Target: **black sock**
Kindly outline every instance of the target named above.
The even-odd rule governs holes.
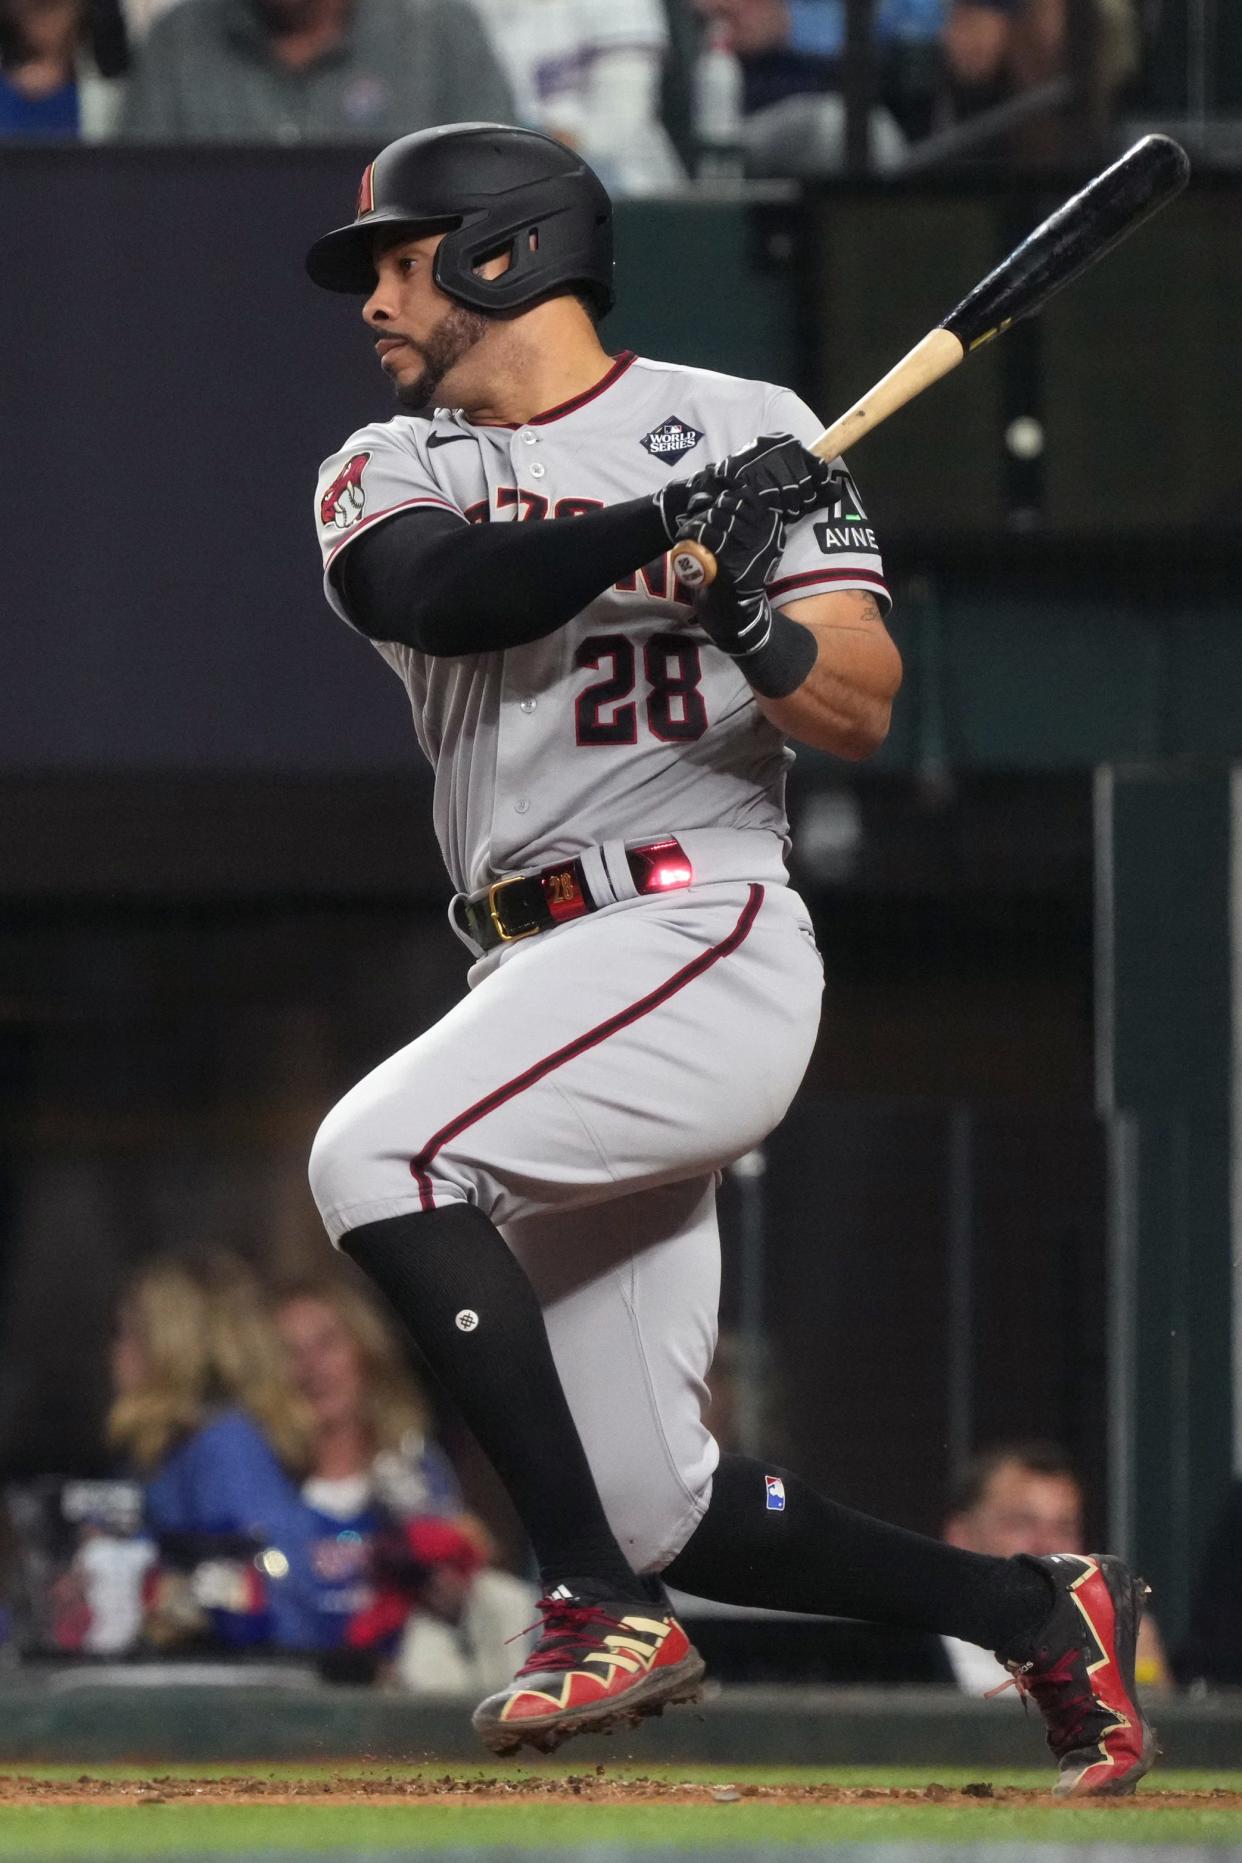
[[[958,1637],[993,1650],[1006,1650],[1034,1634],[1049,1614],[1055,1594],[1041,1571],[1022,1562],[974,1554],[882,1522],[821,1497],[795,1474],[730,1454],[721,1459],[707,1513],[683,1551],[661,1575],[668,1583],[697,1595],[727,1603],[848,1617]],[[775,1477],[784,1488],[772,1495],[765,1477]],[[768,1504],[783,1497],[781,1509]]]
[[[531,1284],[492,1223],[474,1205],[456,1204],[446,1208],[379,1221],[348,1231],[340,1244],[388,1298],[501,1477],[531,1541],[546,1586],[587,1576],[616,1588],[620,1597],[644,1595],[610,1528],[555,1367],[540,1306]]]

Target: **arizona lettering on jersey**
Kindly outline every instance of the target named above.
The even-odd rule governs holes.
[[[667,555],[629,575],[546,638],[501,653],[435,658],[396,642],[376,645],[407,687],[418,740],[435,773],[434,824],[454,886],[466,891],[579,852],[604,838],[633,839],[694,828],[745,827],[787,837],[783,784],[793,752],[761,712],[744,677],[697,625],[689,593],[675,581]],[[519,426],[474,425],[456,410],[437,410],[432,419],[403,416],[359,430],[322,467],[315,502],[328,601],[347,620],[330,574],[339,554],[379,522],[420,507],[452,511],[464,522],[533,522],[577,515],[638,497],[748,444],[758,433],[791,432],[808,445],[823,427],[789,389],[626,355],[619,356],[596,388]],[[888,608],[882,561],[851,475],[838,464],[840,497],[828,513],[793,526],[768,594],[776,607],[832,590],[867,590]]]

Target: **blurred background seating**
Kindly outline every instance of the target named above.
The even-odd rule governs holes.
[[[832,175],[847,167],[846,92],[850,83],[865,82],[872,97],[867,145],[872,166],[882,172],[901,168],[912,146],[968,118],[1063,79],[1081,50],[1065,0],[877,0],[872,10],[872,36],[861,73],[851,71],[852,51],[845,0],[693,0],[707,28],[707,48],[702,57],[706,114],[720,120],[704,124],[705,144],[726,142],[727,62],[735,63],[734,95],[741,119],[734,132],[749,172],[764,175]],[[1095,68],[1095,110],[1106,113],[1138,64],[1138,27],[1131,0],[1082,0]],[[1065,128],[1055,111],[981,145],[989,156],[1030,161],[1063,160],[1068,152]]]
[[[119,1304],[112,1345],[114,1388],[107,1435],[121,1465],[116,1479],[90,1482],[43,1480],[10,1489],[12,1634],[30,1655],[160,1656],[167,1661],[261,1655],[316,1661],[329,1679],[370,1680],[388,1673],[412,1690],[484,1689],[508,1674],[515,1641],[536,1616],[534,1587],[496,1568],[489,1531],[465,1509],[452,1464],[431,1438],[427,1405],[386,1319],[344,1271],[287,1283],[272,1296],[239,1255],[203,1247],[156,1257],[130,1279]]]
[[[676,186],[685,176],[660,114],[662,78],[669,48],[669,22],[661,0],[475,0],[513,87],[517,120],[582,151],[612,191],[637,196]]]
[[[465,0],[248,0],[175,0],[156,17],[137,49],[120,126],[122,138],[149,141],[358,142],[377,148],[398,135],[443,122],[471,119],[509,121],[515,112],[512,95],[478,15]]]
[[[114,133],[121,102],[120,82],[129,66],[129,47],[125,22],[117,0],[0,0],[0,139],[26,137],[97,140]]]
[[[1007,163],[1034,169],[1071,165],[1160,119],[1214,160],[1242,161],[1242,15],[1204,0],[865,0],[708,0],[339,0],[0,0],[0,138],[357,143],[361,149],[434,121],[477,118],[530,123],[582,149],[618,195],[650,195],[706,182],[898,172]]]

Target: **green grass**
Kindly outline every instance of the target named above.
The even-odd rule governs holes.
[[[770,1852],[784,1843],[815,1846],[871,1840],[950,1845],[1011,1842],[1237,1845],[1242,1842],[1242,1813],[1212,1807],[1143,1811],[1139,1806],[1009,1805],[982,1801],[968,1808],[880,1802],[848,1805],[674,1802],[620,1805],[587,1802],[510,1804],[455,1798],[393,1806],[323,1804],[210,1806],[185,1802],[117,1807],[36,1805],[0,1808],[0,1854],[7,1858],[141,1858],[215,1852],[256,1859],[273,1851],[428,1851],[491,1844],[529,1848],[532,1853],[613,1842],[708,1851],[746,1843]],[[921,1787],[934,1778],[946,1786],[967,1784],[972,1774],[955,1769],[659,1768],[615,1767],[608,1778],[661,1777],[707,1783],[832,1784],[846,1786]],[[365,1767],[346,1762],[337,1768],[263,1766],[245,1769],[250,1777],[276,1780],[441,1777],[448,1768]],[[90,1777],[104,1779],[237,1777],[241,1768],[91,1768]],[[1242,1790],[1242,1773],[1214,1775],[1161,1773],[1152,1791]],[[529,1769],[485,1765],[451,1769],[466,1778],[562,1775],[574,1769],[563,1762]],[[991,1772],[993,1786],[1047,1787],[1048,1773]],[[64,1765],[7,1769],[43,1780],[77,1780],[83,1769]]]
[[[7,1857],[155,1857],[216,1851],[259,1858],[266,1851],[425,1851],[489,1845],[529,1848],[533,1854],[610,1842],[703,1851],[739,1844],[771,1851],[783,1844],[814,1846],[863,1841],[913,1842],[921,1846],[1011,1842],[1236,1845],[1242,1835],[1240,1817],[1218,1812],[1125,1816],[1123,1830],[1114,1816],[1059,1807],[1053,1812],[968,1812],[943,1809],[762,1807],[747,1803],[693,1808],[584,1806],[516,1807],[458,1804],[376,1809],[172,1806],[110,1811],[81,1807],[8,1811],[0,1815],[0,1847]]]

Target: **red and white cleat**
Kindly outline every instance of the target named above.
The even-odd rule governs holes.
[[[1060,1554],[1044,1557],[1021,1555],[1025,1563],[1037,1565],[1053,1583],[1057,1598],[1051,1613],[1031,1645],[1012,1655],[1000,1654],[1020,1691],[1034,1699],[1046,1722],[1048,1744],[1059,1765],[1057,1795],[1129,1795],[1152,1764],[1158,1751],[1154,1731],[1143,1716],[1135,1685],[1135,1649],[1147,1586],[1114,1556]]]
[[[677,1620],[658,1607],[608,1597],[596,1588],[576,1581],[539,1600],[544,1627],[533,1652],[509,1686],[480,1703],[471,1720],[486,1745],[499,1755],[511,1754],[524,1744],[549,1753],[574,1734],[609,1732],[661,1712],[667,1705],[697,1701],[705,1665]]]

